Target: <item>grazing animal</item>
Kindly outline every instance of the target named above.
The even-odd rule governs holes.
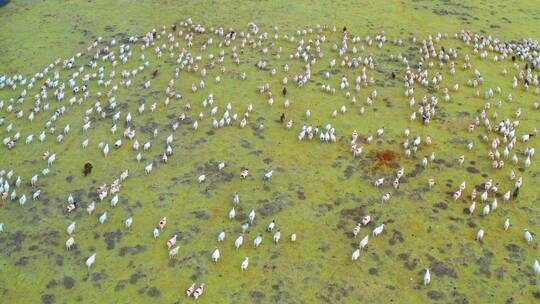
[[[504,225],[503,223],[504,230],[508,230],[509,226],[510,226],[510,222],[508,218],[504,221]]]
[[[168,249],[170,249],[174,244],[175,246],[175,244],[177,240],[177,236],[175,233],[172,238],[168,240],[166,244]]]
[[[292,235],[291,233],[291,242],[296,242],[297,236],[294,232]]]
[[[476,207],[476,202],[473,201],[473,202],[468,209],[470,215],[471,214],[474,212],[474,211]]]
[[[259,247],[262,242],[262,236],[260,233],[254,240],[254,245],[255,247]]]
[[[379,225],[381,226],[376,227],[373,231],[373,236],[377,236],[381,234],[383,232],[384,228],[384,224]]]
[[[353,234],[355,238],[356,238],[359,233],[361,229],[361,225],[362,226],[360,223],[356,225],[353,229]]]
[[[198,182],[201,183],[205,181],[206,179],[206,175],[202,174],[204,175],[200,175],[198,178]]]
[[[428,184],[430,191],[435,184],[435,182],[434,178],[429,178],[428,180]]]
[[[150,174],[153,168],[153,163],[149,163],[145,168],[145,173],[146,175]]]
[[[241,225],[242,233],[244,233],[248,230],[249,226],[249,223],[247,222]]]
[[[243,271],[247,270],[247,269],[249,265],[249,257],[246,257],[244,261],[242,262],[241,266],[241,270]]]
[[[370,222],[371,220],[371,216],[369,215],[367,215],[363,217],[361,223],[363,226],[367,226]]]
[[[426,286],[430,284],[431,278],[430,273],[428,268],[426,268],[426,271],[424,277],[424,285]]]
[[[274,220],[268,225],[267,230],[268,232],[272,232],[272,231],[275,227],[276,223],[275,225],[275,220]]]
[[[89,270],[91,266],[95,263],[96,255],[96,253],[94,253],[86,260],[86,264],[88,268],[88,270]]]
[[[212,260],[215,262],[217,262],[220,257],[220,252],[218,248],[217,249],[217,246],[212,254]]]
[[[367,235],[360,241],[359,245],[359,249],[361,250],[364,249],[367,245],[369,241],[369,235]]]
[[[236,207],[236,205],[240,204],[240,196],[238,195],[239,194],[235,192],[233,196],[233,203]]]
[[[352,257],[352,261],[356,261],[359,258],[360,254],[360,249],[358,248],[353,252]]]
[[[477,234],[476,240],[477,239],[479,241],[481,241],[483,239],[484,235],[484,230],[482,229],[480,229]]]
[[[95,207],[95,203],[93,200],[88,206],[86,210],[87,210],[88,214],[92,214],[93,210],[94,212]]]
[[[100,224],[104,224],[104,223],[107,219],[107,212],[104,212],[99,218],[99,220]]]
[[[164,229],[166,224],[167,226],[167,219],[168,218],[164,217],[160,220],[159,221],[158,226],[159,224],[159,229],[163,230],[163,227]]]
[[[124,223],[125,223],[125,227],[128,228],[130,228],[132,226],[133,222],[133,218],[132,217],[128,217],[130,218],[126,219]]]
[[[35,200],[39,199],[41,192],[41,190],[37,190],[33,195],[33,200]]]
[[[278,230],[274,235],[274,242],[277,244],[279,241],[281,236],[281,232]]]
[[[524,229],[524,237],[528,244],[530,245],[533,241],[533,237],[531,233],[526,229]]]
[[[189,298],[190,295],[191,297],[195,289],[195,283],[194,283],[186,290],[186,294]]]
[[[483,216],[485,216],[489,215],[490,211],[490,205],[488,204],[487,203],[483,209]]]
[[[193,297],[196,299],[202,295],[204,291],[205,284],[203,282],[193,293]]]
[[[129,170],[125,170],[120,176],[120,181],[122,181],[126,180],[129,175]]]
[[[264,175],[263,180],[266,181],[270,180],[271,179],[273,174],[273,170],[272,170],[268,172]]]
[[[248,217],[249,222],[252,226],[256,215],[255,212],[256,211],[252,209],[248,216]]]
[[[238,250],[241,245],[243,244],[243,235],[240,235],[235,241],[235,246],[237,250]]]
[[[69,250],[70,250],[73,245],[74,245],[75,241],[73,237],[70,237],[66,242],[66,249]]]
[[[539,274],[540,272],[540,262],[539,264],[538,260],[535,260],[533,265],[533,269],[535,274]]]
[[[176,257],[179,251],[179,246],[176,247],[172,249],[170,249],[169,254],[169,256],[171,259]]]
[[[93,167],[91,163],[88,162],[84,164],[84,166],[83,170],[84,176],[85,176],[89,175],[92,171]]]
[[[115,207],[118,203],[119,199],[117,194],[111,199],[111,203],[110,203],[112,207]]]
[[[67,227],[67,231],[68,235],[72,235],[75,229],[76,224],[77,223],[73,222]]]

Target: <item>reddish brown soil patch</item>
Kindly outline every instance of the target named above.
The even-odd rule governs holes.
[[[375,161],[374,166],[374,168],[378,169],[382,169],[382,167],[392,168],[396,166],[397,165],[399,156],[393,151],[391,150],[381,150],[383,151],[378,151],[370,153],[371,158]]]
[[[384,151],[379,151],[374,153],[374,155],[378,163],[383,164],[390,164],[395,162],[397,158],[397,154],[390,150],[382,150]]]

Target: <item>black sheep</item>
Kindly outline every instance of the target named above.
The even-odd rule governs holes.
[[[85,176],[86,176],[92,172],[93,167],[91,163],[87,162],[88,163],[85,163],[83,172]]]

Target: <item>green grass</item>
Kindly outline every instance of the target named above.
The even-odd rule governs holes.
[[[0,298],[9,303],[126,303],[187,303],[183,292],[194,281],[207,283],[203,303],[427,302],[464,303],[534,302],[537,280],[531,267],[538,256],[538,244],[528,246],[522,237],[524,227],[536,233],[540,218],[537,206],[538,164],[523,169],[523,152],[527,146],[538,148],[534,138],[531,143],[515,145],[520,159],[518,166],[507,160],[504,170],[493,170],[487,156],[490,147],[478,138],[486,131],[481,127],[471,134],[465,130],[486,103],[466,84],[477,68],[485,80],[479,92],[499,86],[503,90],[490,101],[499,118],[511,117],[518,108],[523,109],[518,137],[538,127],[539,119],[531,104],[539,99],[532,90],[511,89],[511,77],[517,73],[510,62],[481,61],[463,42],[450,37],[464,28],[514,42],[530,35],[538,17],[533,2],[474,1],[465,5],[449,1],[423,1],[394,3],[333,1],[322,4],[300,1],[178,3],[174,1],[89,1],[40,2],[19,1],[0,8],[0,74],[21,73],[29,78],[57,58],[66,59],[85,49],[97,37],[122,39],[192,17],[195,23],[244,31],[251,20],[273,35],[273,26],[290,35],[306,26],[329,25],[328,41],[321,47],[326,55],[312,68],[313,82],[302,88],[287,84],[291,107],[284,110],[281,79],[303,73],[304,62],[287,60],[296,44],[279,39],[268,55],[247,47],[238,66],[231,61],[228,47],[221,84],[213,82],[219,68],[209,69],[205,89],[191,94],[191,84],[200,82],[201,76],[182,71],[174,87],[184,98],[164,107],[164,91],[176,68],[166,54],[159,60],[151,49],[143,51],[151,66],[133,78],[133,85],[114,93],[123,117],[130,111],[140,144],[152,139],[153,145],[138,164],[129,140],[117,151],[111,146],[123,133],[123,122],[115,136],[110,134],[111,118],[97,119],[95,113],[89,134],[82,134],[83,113],[98,100],[93,96],[79,105],[69,106],[70,90],[63,101],[68,111],[54,124],[58,132],[39,144],[37,137],[54,109],[61,105],[49,93],[50,111],[39,113],[34,122],[14,117],[21,108],[27,117],[39,85],[29,92],[23,105],[15,105],[13,113],[6,113],[8,100],[19,95],[22,88],[0,90],[0,97],[6,104],[0,113],[6,120],[0,129],[0,138],[8,136],[6,127],[10,122],[23,136],[15,149],[0,148],[0,169],[12,170],[24,180],[17,192],[30,198],[25,207],[7,199],[0,204],[0,221],[6,224],[0,236]],[[438,95],[437,116],[428,127],[409,120],[408,98],[403,96],[404,65],[388,58],[403,53],[416,65],[419,45],[411,42],[411,35],[421,39],[438,32],[450,34],[437,45],[458,48],[457,72],[453,77],[445,64],[441,88],[461,84],[449,103],[444,102],[442,91],[431,93],[415,84],[415,97]],[[381,49],[366,46],[359,56],[373,55],[376,69],[366,71],[378,84],[361,89],[355,106],[339,87],[341,77],[346,76],[352,86],[361,69],[329,68],[329,61],[337,56],[330,46],[340,42],[340,30],[345,24],[354,35],[373,37],[383,29],[388,39],[404,39],[403,47],[388,43]],[[503,193],[514,186],[508,178],[511,167],[525,180],[519,199],[506,204],[499,199],[499,209],[483,219],[480,204],[473,216],[463,214],[473,187],[493,178]],[[212,92],[221,116],[228,102],[241,117],[251,103],[254,107],[247,127],[211,128],[210,108],[202,108],[202,102]],[[91,217],[83,209],[95,198],[95,187],[113,181],[128,167],[131,173],[119,192],[120,202],[114,209],[109,204],[110,196],[98,205]],[[364,227],[356,240],[350,236],[353,226],[368,213],[376,224],[386,223],[384,234],[371,240],[357,262],[349,259],[359,240],[376,226]],[[174,132],[174,154],[166,165],[159,162],[173,122],[190,102],[190,118],[206,113],[196,132],[186,123]],[[298,142],[297,136],[303,124],[324,125],[334,125],[339,142],[322,144],[318,140]],[[364,146],[364,155],[354,160],[349,151],[351,131],[356,130],[364,137],[385,126],[385,135]],[[30,178],[48,165],[40,157],[46,149],[58,155],[49,175],[38,180],[42,195],[39,201],[31,201]],[[412,136],[433,137],[432,146],[422,145],[416,157],[407,160],[402,150],[403,130],[409,126]],[[244,245],[236,252],[233,244],[251,208],[257,210],[257,219],[245,236]],[[179,235],[180,252],[176,260],[169,260],[164,242],[175,232]],[[390,149],[398,155],[392,166],[378,164],[373,153]],[[65,251],[66,227],[76,220],[76,249]],[[275,218],[283,239],[277,246],[263,230]],[[141,64],[139,44],[126,66],[118,64],[116,82],[124,68],[130,71]],[[389,185],[398,168],[405,167],[406,179],[398,191]],[[257,94],[256,86],[269,82],[275,103],[268,107],[266,95]],[[240,194],[241,202],[234,222],[228,219],[234,191]],[[361,116],[358,111],[374,88],[379,92],[374,104]],[[72,193],[82,206],[71,215],[65,211],[68,194]],[[164,215],[170,220],[158,240],[153,239],[152,230]],[[422,171],[420,161],[433,152],[443,162],[431,163]],[[454,202],[451,195],[466,180],[466,197]],[[295,122],[292,131],[277,123],[282,112]],[[72,130],[59,145],[54,139],[67,123]],[[97,147],[99,142],[108,142],[112,149],[106,159]],[[425,267],[432,271],[432,285],[421,286]],[[208,53],[218,54],[217,39],[203,55],[203,63],[209,63]],[[81,167],[89,160],[94,166],[93,174],[84,178]],[[222,259],[214,264],[209,257],[215,246],[220,248]],[[462,71],[465,53],[472,57],[473,70]],[[251,242],[260,232],[265,236],[261,248],[254,249]],[[268,71],[257,70],[253,65],[260,59],[268,59]],[[84,260],[97,251],[96,263],[88,272]],[[330,83],[337,94],[322,93],[318,83]],[[210,35],[196,36],[193,54],[200,54],[199,45]],[[382,176],[388,176],[382,189],[375,188],[371,182]],[[331,112],[346,104],[348,112],[332,119]],[[474,240],[480,226],[487,232],[482,244]],[[250,259],[249,270],[242,273],[239,266],[247,255]],[[264,183],[261,178],[267,170],[274,170],[273,180]],[[108,91],[92,80],[89,92]],[[238,178],[242,167],[251,169],[248,180]],[[438,185],[427,192],[427,179],[434,176]],[[225,242],[217,243],[217,234],[224,229],[228,233]],[[154,160],[154,171],[145,177],[144,166]],[[126,230],[122,222],[132,215],[134,226]],[[110,218],[99,226],[98,217],[106,210]],[[35,136],[33,144],[24,145],[24,138],[32,132]],[[390,203],[381,204],[382,194],[392,192]],[[62,81],[67,81],[74,71],[61,71]],[[200,185],[195,179],[204,172],[208,180]],[[223,160],[228,166],[220,173],[215,166]],[[112,64],[99,61],[108,76]],[[465,164],[458,167],[456,158],[465,153]],[[280,60],[274,57],[276,47],[284,48]],[[330,80],[324,80],[321,72],[333,70]],[[136,109],[144,101],[146,112],[140,116]],[[508,216],[511,228],[504,232],[502,224]],[[89,148],[81,149],[83,138],[90,138]],[[247,81],[237,80],[237,74],[246,71]],[[474,151],[467,151],[466,142],[475,141]],[[299,235],[296,244],[289,241],[291,232]],[[151,89],[142,89],[147,79],[152,79]],[[157,102],[157,112],[150,113],[150,104]],[[89,59],[88,54],[76,62],[79,66]],[[150,73],[158,67],[160,72],[154,80]],[[467,167],[476,167],[481,173],[469,173]],[[291,70],[286,74],[281,67],[287,62]],[[154,127],[160,131],[157,138],[151,139]],[[513,94],[514,102],[506,102],[507,93]],[[304,116],[308,107],[313,115],[309,120]],[[276,77],[269,74],[273,67],[278,70]],[[498,100],[504,101],[501,108],[494,107]],[[398,79],[389,79],[393,70]],[[504,67],[510,75],[500,75]],[[337,34],[330,30],[336,24]]]

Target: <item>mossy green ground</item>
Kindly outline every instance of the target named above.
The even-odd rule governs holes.
[[[139,142],[149,140],[154,127],[160,132],[150,152],[143,152],[143,162],[137,164],[129,141],[105,158],[96,146],[103,140],[111,145],[122,133],[110,136],[111,119],[96,121],[89,132],[90,147],[83,151],[81,123],[85,110],[94,105],[95,99],[69,108],[56,124],[59,131],[68,123],[73,129],[59,145],[49,133],[45,143],[19,144],[12,152],[1,147],[0,169],[13,170],[24,179],[21,193],[32,194],[29,179],[47,165],[40,156],[47,149],[59,156],[48,177],[40,177],[41,199],[21,207],[17,202],[3,201],[0,210],[0,221],[6,224],[0,236],[0,302],[11,303],[188,303],[183,291],[194,281],[207,283],[203,303],[252,303],[383,302],[412,303],[435,301],[443,303],[527,303],[534,302],[537,280],[532,270],[533,260],[539,258],[537,243],[528,246],[522,237],[524,227],[538,233],[540,218],[538,207],[539,168],[536,162],[524,169],[522,153],[515,173],[524,176],[524,188],[518,200],[503,205],[487,218],[462,213],[471,200],[452,201],[451,195],[465,179],[469,190],[493,177],[505,192],[514,185],[508,179],[510,167],[495,172],[487,159],[488,146],[477,139],[481,132],[467,133],[466,128],[486,102],[465,85],[474,72],[459,69],[467,52],[473,57],[473,68],[480,70],[485,80],[481,90],[501,86],[503,93],[490,101],[504,100],[501,108],[493,109],[502,117],[512,116],[519,107],[523,109],[518,135],[531,131],[540,121],[531,104],[539,97],[521,89],[511,90],[511,76],[501,76],[503,67],[513,73],[511,62],[482,61],[458,39],[445,38],[440,45],[460,48],[455,77],[444,71],[443,87],[459,83],[461,87],[449,103],[440,102],[437,118],[428,127],[409,120],[408,98],[403,96],[403,81],[389,79],[391,70],[401,79],[405,66],[388,60],[388,55],[402,53],[415,62],[418,45],[410,42],[411,35],[421,39],[439,32],[452,34],[464,28],[514,42],[524,37],[539,38],[534,30],[539,18],[533,2],[476,1],[463,5],[449,1],[422,1],[391,3],[334,1],[321,4],[299,1],[177,3],[171,1],[69,1],[55,2],[13,1],[0,10],[0,73],[32,75],[57,58],[68,58],[87,47],[98,36],[120,39],[189,18],[206,26],[245,28],[251,20],[268,32],[276,24],[284,34],[318,24],[342,26],[363,37],[384,31],[389,39],[402,39],[406,42],[400,47],[388,43],[381,49],[370,47],[360,55],[374,54],[376,68],[367,72],[378,84],[362,90],[353,106],[340,89],[336,95],[323,94],[316,82],[323,81],[319,72],[328,70],[331,52],[313,68],[315,82],[301,89],[288,84],[290,108],[284,111],[280,80],[285,74],[280,66],[290,63],[289,78],[303,71],[303,64],[249,50],[238,67],[228,60],[223,80],[218,86],[211,80],[219,71],[210,69],[206,88],[192,95],[190,88],[201,77],[182,72],[175,86],[185,97],[164,107],[164,92],[175,66],[157,59],[150,50],[145,52],[153,68],[159,62],[159,72],[148,91],[141,86],[150,77],[149,70],[136,77],[130,89],[121,88],[115,95],[123,113],[132,112]],[[190,115],[211,111],[200,104],[212,92],[221,111],[230,101],[234,112],[243,113],[251,102],[255,106],[247,128],[212,128],[207,116],[195,132],[187,123],[174,132],[174,154],[167,165],[159,163],[172,122],[188,101],[193,106]],[[69,216],[64,209],[70,192],[85,206],[95,197],[94,188],[115,178],[128,167],[131,175],[122,185],[119,205],[112,209],[107,200],[99,204],[91,217],[81,208]],[[383,235],[372,239],[356,263],[349,259],[359,240],[350,236],[353,226],[367,213],[378,223],[387,223]],[[298,142],[297,135],[302,124],[334,124],[338,143]],[[49,115],[38,115],[33,124],[4,111],[0,115],[6,117],[0,136],[7,137],[5,126],[12,121],[16,132],[39,135]],[[417,158],[405,159],[401,145],[405,127],[410,127],[413,135],[434,137],[434,145],[421,147]],[[365,147],[364,156],[354,160],[350,154],[350,133],[355,129],[362,135],[371,135],[384,125],[386,134]],[[407,179],[397,191],[389,185],[377,190],[371,183],[382,175],[393,176],[399,167],[405,167]],[[275,218],[284,238],[278,245],[271,243],[271,235],[265,232],[262,247],[254,249],[251,242]],[[244,246],[235,251],[233,244],[250,209],[258,211],[255,224],[246,234]],[[397,152],[397,168],[378,165],[371,153],[387,149]],[[164,243],[174,232],[179,234],[180,252],[177,259],[170,261]],[[271,108],[254,89],[262,83],[270,82],[276,103]],[[328,82],[338,89],[341,76],[347,76],[352,84],[357,73],[339,66]],[[66,226],[76,220],[76,249],[65,251]],[[238,219],[231,222],[227,217],[234,191],[241,195]],[[374,87],[378,91],[377,101],[361,116],[357,110]],[[255,61],[264,58],[279,71],[275,77],[254,67]],[[152,230],[163,215],[170,221],[158,240],[152,239]],[[277,122],[282,111],[296,123],[290,132]],[[421,158],[433,152],[441,162],[420,167]],[[425,267],[432,269],[432,285],[421,286]],[[216,245],[221,249],[222,259],[214,264],[209,257]],[[345,104],[350,111],[333,120],[331,112]],[[85,178],[81,171],[85,161],[93,162],[93,173]],[[97,252],[96,264],[88,271],[84,263],[92,252]],[[130,70],[140,64],[136,47],[128,66]],[[250,167],[250,177],[244,181],[239,179],[240,167]],[[97,216],[108,209],[110,219],[103,225],[98,224]],[[142,168],[153,159],[156,168],[146,177]],[[275,170],[274,179],[263,184],[262,175],[268,170]],[[482,244],[474,240],[480,226],[487,232]],[[249,255],[251,267],[242,274],[239,264]],[[0,99],[14,98],[17,91],[0,90]],[[432,192],[427,190],[427,179],[435,176],[437,184]],[[286,55],[296,44],[279,41]],[[221,229],[228,233],[225,243],[215,241]],[[391,191],[391,202],[381,205],[381,195]],[[134,222],[132,229],[124,228],[123,221],[132,215]],[[135,110],[144,101],[147,111],[140,117]],[[502,224],[505,218],[511,218],[511,228],[504,232]],[[201,185],[195,179],[204,172],[209,179]],[[538,146],[535,139],[529,145],[519,144],[517,150]],[[465,166],[457,166],[457,157],[466,154]],[[338,43],[341,36],[327,31],[331,41]],[[225,160],[227,168],[217,173],[216,164]],[[156,113],[148,114],[151,103],[158,102]],[[466,143],[475,140],[474,151],[466,151]],[[419,87],[414,96],[432,95]],[[248,77],[244,82],[235,78],[244,70]],[[295,244],[287,240],[292,232],[299,236]],[[373,227],[361,229],[360,238],[371,232]],[[514,102],[505,102],[507,93],[513,94]],[[311,120],[305,119],[305,109],[311,109]],[[476,167],[480,173],[468,173],[467,167]],[[204,54],[219,52],[215,45]],[[256,129],[261,121],[266,127],[261,131]],[[71,73],[61,73],[64,81]]]

